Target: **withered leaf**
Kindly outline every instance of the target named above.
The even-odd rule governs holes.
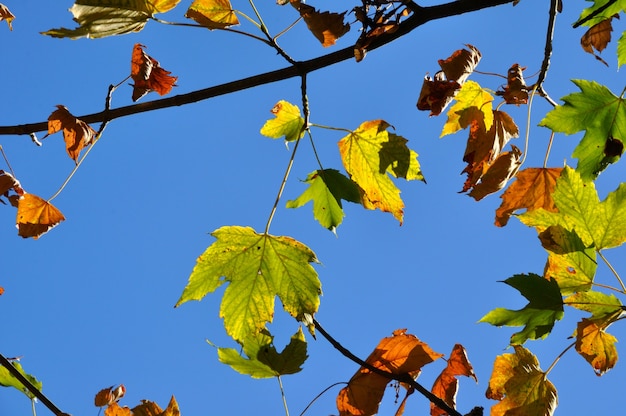
[[[561,175],[562,168],[528,168],[521,171],[516,175],[516,179],[502,195],[502,202],[500,206],[496,211],[496,215],[495,226],[502,227],[507,224],[510,217],[515,211],[526,208],[529,211],[540,208],[553,212],[558,212],[551,195],[554,193],[557,178]]]
[[[94,403],[96,407],[102,407],[107,406],[111,404],[120,400],[124,396],[126,389],[124,385],[120,385],[116,387],[112,386],[101,390],[95,395]]]
[[[125,406],[123,407],[119,406],[119,404],[115,402],[114,402],[105,408],[104,412],[104,416],[133,416],[131,409]]]
[[[507,78],[507,85],[505,86],[503,91],[497,91],[495,95],[502,96],[507,104],[512,104],[516,105],[527,104],[528,100],[528,91],[523,76],[523,72],[526,68],[516,63],[508,69]]]
[[[478,64],[482,56],[479,50],[471,44],[465,44],[470,49],[461,49],[454,52],[451,56],[444,60],[439,60],[438,62],[448,80],[452,80],[457,82],[462,85],[476,67]]]
[[[166,409],[162,410],[159,405],[151,401],[146,400],[142,400],[142,403],[132,409],[132,416],[180,416],[180,412],[178,404],[173,395]]]
[[[136,101],[151,91],[155,91],[160,95],[164,95],[169,93],[177,81],[177,77],[170,76],[171,72],[161,68],[159,62],[144,52],[144,46],[140,44],[135,44],[133,50],[131,61],[131,77],[135,83],[133,87],[132,101]]]
[[[57,105],[57,109],[48,118],[48,132],[43,138],[63,130],[63,135],[66,146],[66,150],[68,154],[76,163],[82,149],[93,143],[98,133],[86,123],[72,115],[66,107],[62,105]]]
[[[328,47],[334,45],[338,39],[350,30],[350,25],[344,22],[344,17],[346,12],[341,13],[323,12],[318,11],[313,7],[303,3],[299,0],[292,0],[291,5],[298,11],[312,33],[319,40],[323,47]]]
[[[12,21],[13,21],[15,17],[6,6],[0,3],[0,21],[5,20],[7,23],[10,30],[12,31]]]
[[[0,203],[5,204],[5,202],[2,198],[3,196],[7,198],[12,205],[17,206],[15,201],[24,194],[24,190],[22,189],[20,184],[18,180],[11,174],[0,169]]]
[[[458,380],[455,376],[464,376],[471,377],[477,382],[477,378],[469,361],[464,347],[460,344],[456,344],[453,349],[447,362],[447,366],[437,378],[431,390],[432,393],[446,402],[451,408],[455,408],[456,395],[458,386]],[[431,402],[431,416],[447,416],[448,412],[440,408]]]
[[[490,165],[485,173],[481,178],[479,183],[474,186],[469,195],[477,201],[492,193],[496,192],[504,187],[508,181],[516,175],[521,164],[520,159],[522,153],[520,149],[511,144],[512,149],[511,151],[500,154],[493,164]]]
[[[17,220],[18,234],[25,238],[32,237],[36,239],[66,219],[62,213],[50,203],[35,195],[29,193],[25,193],[18,201]]]
[[[594,54],[594,49],[600,52],[606,48],[611,39],[612,25],[612,18],[609,18],[598,23],[591,27],[581,38],[581,45],[584,51],[593,55],[598,60],[608,66],[608,64],[598,55]],[[619,18],[618,14],[613,16]]]
[[[413,335],[406,334],[406,330],[400,329],[393,332],[394,336],[383,338],[367,359],[366,362],[374,367],[387,372],[398,375],[407,373],[414,378],[418,376],[423,366],[443,356],[443,354],[436,353],[426,344]],[[349,381],[348,386],[341,390],[336,400],[337,406],[341,416],[354,415],[372,415],[376,413],[389,379],[373,372],[362,366]]]
[[[429,116],[435,116],[440,114],[452,100],[457,90],[461,88],[461,85],[456,81],[446,79],[443,71],[439,71],[435,75],[434,79],[427,76],[424,79],[417,103],[417,109],[424,111],[430,110]]]
[[[618,353],[616,348],[617,338],[605,331],[608,326],[618,318],[621,313],[621,310],[614,314],[596,319],[590,319],[584,318],[578,323],[576,333],[576,351],[591,365],[598,376],[602,375],[615,366],[618,359]]]

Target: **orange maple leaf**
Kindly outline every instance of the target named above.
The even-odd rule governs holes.
[[[133,87],[132,101],[136,101],[151,91],[155,91],[160,95],[164,95],[169,93],[177,81],[177,77],[169,75],[171,72],[161,68],[159,62],[145,53],[143,49],[146,46],[139,44],[135,44],[133,50],[131,61],[131,77],[135,83]]]
[[[94,401],[95,407],[102,407],[107,406],[111,404],[120,400],[124,396],[126,389],[124,385],[120,385],[114,389],[114,385],[108,388],[103,389],[96,394]]]
[[[66,219],[62,213],[50,203],[35,195],[29,193],[25,193],[18,201],[17,219],[18,235],[25,238],[32,237],[36,239]]]
[[[180,416],[180,412],[178,404],[173,395],[166,409],[162,410],[159,405],[153,402],[146,400],[142,400],[142,403],[132,409],[132,415],[135,416]]]
[[[552,196],[554,192],[557,180],[561,173],[562,168],[528,168],[521,171],[517,174],[516,179],[502,195],[502,202],[500,206],[496,211],[496,215],[495,226],[502,227],[507,224],[510,217],[514,212],[520,209],[534,210],[539,208],[543,208],[548,211],[553,212],[558,211],[554,203]]]
[[[121,407],[118,403],[114,402],[107,406],[104,412],[104,416],[133,416],[133,414],[130,408],[126,407],[127,406]]]
[[[298,11],[310,30],[317,39],[321,42],[323,47],[331,46],[335,44],[337,39],[342,36],[350,30],[350,25],[344,22],[345,11],[344,13],[319,12],[313,7],[309,5],[301,3],[300,0],[292,0],[291,5]]]
[[[618,14],[613,16],[594,25],[581,37],[581,45],[584,51],[593,55],[598,60],[608,66],[608,64],[598,55],[593,52],[595,48],[599,53],[606,48],[611,39],[612,25],[612,18],[615,17],[619,18]]]
[[[458,382],[457,376],[463,376],[472,377],[476,382],[478,381],[472,366],[467,357],[466,351],[462,345],[456,344],[453,349],[447,362],[447,366],[438,377],[435,381],[431,391],[435,395],[445,401],[451,408],[455,408],[455,404]],[[447,411],[440,408],[431,402],[431,416],[442,416],[449,415]]]
[[[6,21],[8,25],[10,30],[12,31],[12,21],[13,21],[15,17],[10,11],[7,7],[0,3],[0,21],[4,20]]]
[[[618,353],[616,348],[617,338],[609,333],[605,332],[606,327],[613,321],[610,319],[590,319],[584,318],[578,323],[576,333],[576,350],[594,369],[596,375],[600,376],[615,366],[618,359]]]
[[[97,134],[95,130],[86,123],[72,115],[66,107],[62,105],[57,105],[57,109],[48,118],[48,132],[43,138],[63,130],[63,135],[66,146],[66,150],[69,156],[76,162],[82,149],[93,143]]]
[[[413,335],[405,333],[406,329],[400,329],[393,332],[393,337],[384,337],[366,361],[370,365],[381,370],[397,375],[408,374],[414,378],[418,376],[423,366],[443,356],[443,354],[436,353],[426,344]],[[341,416],[353,415],[357,416],[372,415],[376,413],[389,379],[362,366],[350,380],[347,387],[342,389],[336,399],[337,407]]]

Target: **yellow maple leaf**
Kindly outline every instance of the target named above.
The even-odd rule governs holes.
[[[24,238],[33,237],[35,240],[65,219],[62,213],[50,203],[35,195],[29,193],[25,193],[18,201],[17,217],[16,221],[18,228],[18,234]]]
[[[188,18],[190,18],[209,29],[219,29],[228,27],[238,25],[239,21],[235,13],[229,0],[195,0],[189,8],[185,15]]]
[[[462,129],[466,128],[469,124],[464,124],[462,117],[464,113],[470,109],[475,108],[484,113],[484,119],[485,129],[489,131],[493,123],[493,111],[492,106],[493,96],[485,90],[477,83],[473,81],[466,81],[458,92],[455,97],[456,103],[447,111],[448,118],[444,126],[440,137],[457,132]]]
[[[599,376],[614,367],[617,361],[618,357],[616,346],[617,338],[609,333],[605,332],[606,327],[613,321],[610,319],[590,319],[584,318],[577,324],[576,337],[576,351],[593,367],[595,372]]]

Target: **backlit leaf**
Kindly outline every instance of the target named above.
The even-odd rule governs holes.
[[[337,42],[335,41],[350,30],[350,25],[344,22],[345,12],[341,13],[323,12],[318,11],[313,7],[303,3],[299,0],[290,0],[291,5],[299,11],[300,15],[306,23],[308,28],[324,47],[332,46]]]
[[[66,107],[61,105],[57,105],[57,109],[48,118],[48,131],[44,139],[48,136],[63,130],[63,135],[68,155],[76,162],[82,149],[94,142],[97,132],[86,123],[72,115]]]
[[[604,318],[608,316],[612,316],[619,315],[625,309],[620,300],[615,295],[594,291],[587,291],[585,292],[576,293],[564,299],[564,303],[569,306],[591,313],[593,319]]]
[[[313,200],[313,210],[315,219],[323,226],[332,231],[342,222],[344,215],[341,200],[357,203],[361,203],[360,191],[358,186],[352,181],[338,171],[333,169],[317,170],[309,175],[305,181],[309,186],[297,199],[288,201],[286,205],[289,208],[298,208]]]
[[[285,137],[285,141],[294,141],[303,137],[304,133],[304,120],[301,116],[299,108],[295,105],[281,99],[272,109],[271,112],[276,117],[267,121],[260,131],[263,136],[274,138],[278,138]]]
[[[160,65],[158,61],[146,54],[144,50],[145,46],[139,44],[135,44],[133,49],[131,61],[131,77],[134,82],[133,89],[132,100],[136,101],[151,91],[155,91],[161,96],[169,93],[177,81],[177,77],[171,76],[169,71],[164,70]]]
[[[503,91],[497,91],[495,95],[502,96],[507,104],[512,104],[516,105],[527,104],[529,93],[523,77],[523,72],[526,68],[516,63],[508,69],[507,78],[507,85],[505,86]]]
[[[307,246],[289,237],[258,234],[250,227],[226,226],[211,233],[217,240],[199,257],[186,286],[176,306],[191,300],[200,300],[207,294],[214,291],[225,282],[229,283],[222,298],[220,313],[228,334],[237,341],[244,342],[247,338],[263,329],[267,322],[272,322],[274,311],[274,298],[278,296],[285,310],[296,319],[300,319],[306,314],[313,315],[319,306],[319,297],[321,293],[321,285],[316,273],[310,263],[318,262],[314,253]]]
[[[96,395],[94,399],[94,403],[96,407],[102,407],[107,406],[113,403],[118,401],[125,395],[126,389],[124,385],[120,385],[116,387],[114,386],[100,390]]]
[[[104,412],[104,416],[133,416],[131,409],[125,406],[121,407],[118,403],[114,402],[105,408]]]
[[[140,31],[154,14],[168,11],[176,6],[180,0],[77,0],[69,10],[80,27],[73,29],[62,28],[49,30],[41,33],[54,37],[77,39],[83,37],[98,38]]]
[[[392,337],[383,338],[367,359],[366,362],[374,367],[387,372],[398,375],[407,373],[414,378],[418,377],[423,366],[443,356],[443,354],[436,353],[426,344],[413,335],[405,333],[405,329],[395,330]],[[341,416],[354,415],[364,416],[376,414],[386,386],[390,380],[365,368],[361,367],[350,380],[347,387],[343,388],[337,396],[336,403]]]
[[[618,68],[625,64],[626,64],[626,32],[622,32],[622,34],[619,39],[617,43]]]
[[[615,366],[618,359],[618,353],[615,344],[618,342],[616,337],[604,331],[614,320],[596,319],[588,319],[584,318],[577,324],[576,337],[576,350],[594,369],[596,375],[600,376]]]
[[[502,195],[502,202],[500,206],[496,211],[496,219],[495,224],[500,227],[505,226],[513,213],[520,209],[526,209],[529,211],[540,208],[553,212],[557,211],[552,197],[555,187],[557,179],[560,175],[562,168],[527,168],[517,173],[516,178]]]
[[[195,0],[186,12],[185,16],[194,20],[209,29],[218,29],[238,25],[239,21],[235,13],[229,0]]]
[[[485,322],[497,326],[525,326],[522,330],[512,335],[510,342],[511,346],[522,344],[527,340],[545,338],[551,331],[556,321],[562,319],[564,314],[562,297],[558,285],[555,280],[548,280],[533,273],[526,275],[514,275],[503,282],[518,290],[529,302],[522,310],[511,310],[503,308],[496,308],[481,318],[479,322]]]
[[[21,186],[19,181],[11,174],[0,169],[0,203],[5,204],[7,203],[1,197],[6,197],[11,205],[16,207],[19,199],[25,192]]]
[[[595,13],[594,17],[584,23],[583,26],[591,27],[602,21],[603,21],[623,11],[625,7],[623,1],[607,2],[604,0],[588,0],[593,2],[593,5],[583,10],[578,20],[585,18],[593,13]]]
[[[514,345],[515,353],[497,356],[494,365],[486,394],[487,398],[500,401],[497,405],[492,406],[490,416],[536,415],[549,416],[553,415],[558,403],[556,387],[547,379],[546,373],[541,370],[538,360],[530,351],[519,345]]]
[[[477,184],[475,184],[468,195],[474,198],[477,202],[488,195],[496,192],[504,188],[508,181],[516,175],[521,164],[521,152],[517,147],[512,145],[512,150],[508,152],[504,152],[499,155],[491,165],[489,165]]]
[[[350,177],[364,191],[363,205],[369,209],[379,209],[385,212],[390,212],[402,224],[404,203],[400,197],[400,191],[395,185],[389,176],[411,180],[424,180],[417,158],[417,153],[407,147],[407,139],[387,131],[390,125],[381,119],[362,123],[359,128],[340,140],[338,144],[343,164]]]
[[[1,365],[0,366],[0,386],[8,387],[12,387],[20,391],[24,394],[31,399],[34,399],[35,397],[21,382],[10,373],[8,369]],[[14,360],[11,363],[15,369],[16,369],[34,386],[41,391],[42,387],[42,383],[33,376],[25,372],[22,367],[20,363]]]
[[[479,63],[482,56],[479,50],[471,44],[467,44],[468,49],[461,49],[454,52],[451,56],[444,60],[438,60],[438,63],[445,74],[447,79],[463,84]]]
[[[456,102],[447,112],[447,120],[442,130],[441,137],[446,135],[455,133],[460,130],[466,128],[469,124],[469,119],[464,116],[466,112],[477,108],[484,115],[483,120],[486,132],[490,130],[494,119],[492,105],[493,97],[489,92],[485,90],[477,83],[473,81],[467,81],[462,86],[454,98]]]
[[[132,409],[132,416],[180,416],[180,412],[178,404],[174,396],[172,396],[170,400],[166,409],[162,410],[159,405],[151,401],[146,400],[142,400],[140,405],[137,406]]]
[[[13,21],[15,17],[6,6],[0,3],[0,21],[5,20],[7,23],[10,30],[12,30],[12,21]]]
[[[569,167],[565,167],[556,183],[556,187],[553,197],[558,212],[549,212],[543,209],[539,209],[522,214],[518,217],[524,224],[536,227],[540,232],[552,225],[560,225],[569,230],[574,230],[587,247],[593,245],[598,250],[619,246],[626,240],[626,184],[622,184],[614,191],[610,193],[604,201],[600,201],[593,182],[584,182],[580,174]]]
[[[265,331],[252,335],[242,343],[244,352],[247,357],[243,357],[238,350],[230,348],[218,348],[218,355],[220,362],[228,365],[241,374],[247,374],[254,378],[267,378],[296,373],[301,371],[301,367],[307,358],[307,350],[306,341],[300,327],[297,333],[292,336],[288,345],[284,348],[282,352],[278,353],[273,343],[273,338]]]
[[[16,221],[19,235],[25,238],[32,237],[36,239],[66,219],[62,213],[50,203],[35,195],[29,193],[25,193],[19,200],[18,203],[17,217]]]
[[[564,104],[556,107],[548,113],[539,125],[547,127],[553,131],[568,134],[572,134],[585,130],[584,136],[574,151],[573,156],[578,159],[577,170],[585,181],[592,180],[610,164],[618,161],[623,151],[623,144],[626,137],[626,107],[624,99],[613,94],[608,88],[593,81],[579,80],[572,80],[582,91],[562,97]]]
[[[460,344],[456,344],[453,349],[447,361],[446,367],[436,379],[431,390],[432,393],[443,400],[452,408],[456,408],[456,396],[458,388],[458,381],[457,376],[464,376],[471,377],[477,382],[477,378],[469,361],[464,347]],[[431,401],[431,416],[447,416],[448,412],[438,407]]]
[[[584,51],[593,55],[598,60],[608,66],[608,64],[598,55],[594,53],[594,49],[600,52],[606,48],[611,39],[612,26],[611,17],[596,24],[590,28],[588,30],[581,38],[581,45]]]

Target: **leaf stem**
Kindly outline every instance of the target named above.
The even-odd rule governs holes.
[[[563,357],[566,352],[574,346],[575,346],[575,342],[573,342],[562,351],[555,359],[549,367],[544,373],[547,376],[548,373],[552,370],[559,360]]]
[[[289,416],[289,412],[288,408],[285,394],[284,389],[280,375],[278,375],[277,378],[279,385],[281,393],[281,395],[286,416]]]
[[[553,142],[554,138],[554,131],[551,131],[549,142],[546,150],[546,154],[544,159],[543,166],[544,170],[547,166],[547,164],[549,156]]]
[[[323,395],[332,388],[339,385],[348,385],[348,383],[346,382],[336,382],[327,387],[315,396],[304,409],[300,414],[299,416],[303,416],[307,411],[314,403],[316,401]]]
[[[626,287],[623,281],[620,277],[618,273],[612,265],[608,260],[603,254],[601,250],[597,250],[597,252],[600,257],[605,263],[609,268],[616,278],[620,285],[622,289],[621,293],[626,293]]]
[[[520,166],[524,164],[526,158],[528,153],[529,144],[530,126],[531,115],[532,105],[533,98],[535,94],[537,89],[537,85],[535,85],[531,91],[530,96],[528,101],[527,112],[526,129],[524,149],[522,159],[520,162]]]
[[[7,157],[5,153],[2,145],[0,145],[0,152],[1,152],[6,164],[10,171],[14,178],[16,176]]]

